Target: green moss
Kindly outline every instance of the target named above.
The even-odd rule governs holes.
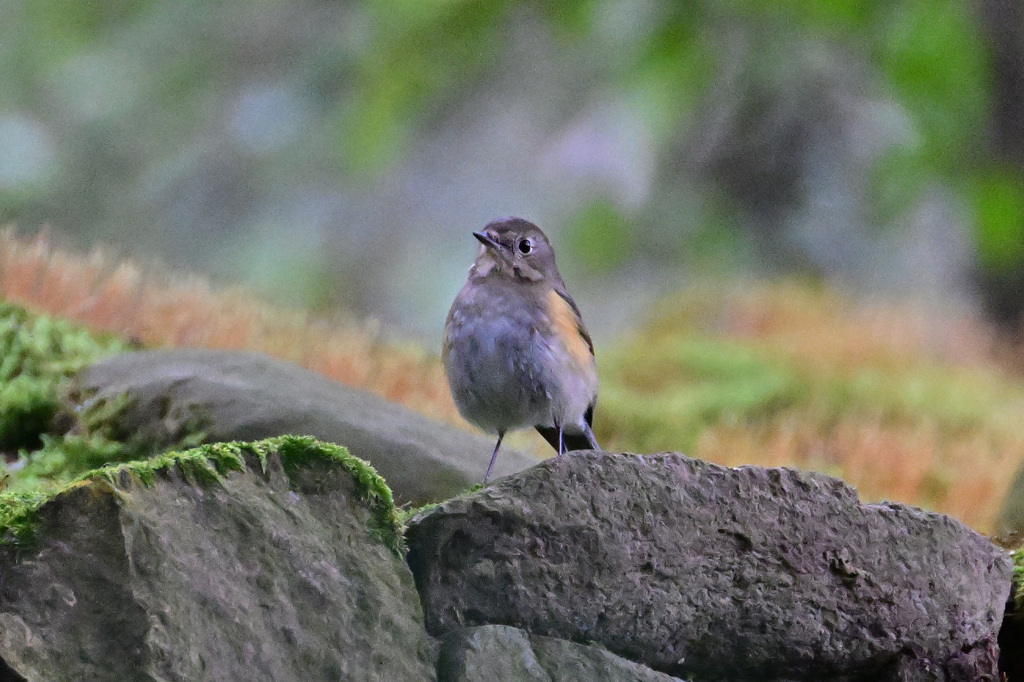
[[[75,324],[43,315],[33,315],[22,308],[0,301],[0,448],[12,451],[22,448],[35,449],[60,407],[62,398],[72,377],[82,368],[107,355],[128,350],[128,342],[113,336],[94,334]]]
[[[113,428],[117,415],[129,406],[129,396],[101,399],[71,393],[72,378],[81,369],[107,355],[130,350],[128,342],[109,335],[95,334],[68,322],[31,314],[18,307],[0,302],[0,407],[0,449],[18,452],[23,461],[19,469],[11,471],[7,486],[10,491],[22,492],[58,489],[82,474],[105,464],[146,458],[164,451],[182,450],[199,445],[206,439],[198,420],[184,425],[185,438],[170,446],[156,446],[134,433],[120,433]],[[73,415],[66,411],[75,408]]]
[[[1013,571],[1011,581],[1011,598],[1013,605],[1012,614],[1016,619],[1024,618],[1024,548],[1010,552],[1010,556],[1013,563]]]
[[[24,460],[22,468],[11,472],[8,484],[9,491],[22,493],[58,487],[83,472],[109,461],[127,459],[131,454],[120,444],[93,429],[113,406],[88,406],[78,416],[79,432],[64,434],[73,418],[66,418],[63,425],[55,425],[74,375],[83,368],[108,355],[129,350],[128,342],[113,336],[93,333],[76,324],[42,315],[36,315],[12,304],[0,302],[0,449],[9,454],[19,453]]]
[[[108,465],[83,474],[78,481],[103,479],[117,486],[123,476],[127,474],[137,479],[145,486],[152,486],[160,473],[176,467],[185,479],[195,484],[205,486],[219,483],[223,475],[231,471],[241,471],[245,469],[243,454],[260,444],[236,443],[217,443],[182,451],[168,452],[148,459]]]
[[[8,491],[0,493],[0,545],[19,545],[30,541],[34,531],[34,523],[37,510],[52,496],[41,492],[12,492]]]
[[[412,507],[405,509],[399,509],[398,514],[399,518],[404,526],[408,524],[411,519],[418,515],[432,510],[440,506],[441,502],[431,502],[418,507]]]
[[[24,467],[14,473],[9,480],[9,488],[13,491],[41,491],[58,489],[83,473],[109,463],[128,459],[123,444],[105,439],[99,435],[82,436],[78,435],[55,436],[42,434],[42,448],[25,454],[27,461]]]
[[[391,549],[400,553],[403,525],[394,507],[391,489],[369,464],[350,455],[344,448],[307,438],[285,436],[253,443],[221,443],[186,449],[201,442],[205,434],[192,429],[183,441],[161,455],[146,444],[110,430],[114,417],[127,407],[128,397],[112,400],[81,399],[73,433],[49,433],[77,372],[107,355],[130,350],[128,342],[112,336],[94,334],[69,322],[31,313],[19,307],[0,301],[0,449],[20,452],[25,464],[6,479],[7,490],[0,494],[0,543],[21,543],[31,535],[32,520],[40,505],[72,484],[89,480],[105,480],[115,485],[125,474],[151,486],[160,472],[176,466],[187,479],[201,485],[215,484],[226,473],[243,469],[245,455],[257,457],[265,471],[267,456],[277,452],[287,475],[293,476],[297,470],[317,460],[329,466],[342,466],[355,480],[360,494],[373,510],[373,534]]]
[[[369,463],[350,454],[347,449],[334,444],[320,442],[311,437],[285,436],[262,441],[278,451],[286,475],[293,476],[296,469],[317,461],[344,468],[355,480],[360,497],[370,506],[374,520],[372,531],[377,538],[393,551],[400,555],[403,541],[404,524],[394,503],[392,492],[384,480]]]
[[[190,482],[203,486],[218,484],[229,471],[244,471],[246,455],[255,458],[265,474],[268,457],[276,453],[287,476],[293,481],[300,470],[316,464],[342,468],[354,478],[359,497],[368,504],[372,513],[371,534],[400,556],[402,548],[403,525],[394,504],[390,489],[369,463],[353,456],[343,447],[318,441],[311,437],[282,436],[259,441],[210,444],[184,451],[166,453],[149,459],[109,465],[88,472],[64,487],[46,492],[0,492],[0,544],[21,544],[30,541],[36,512],[46,501],[69,487],[83,482],[101,480],[117,487],[123,486],[124,477],[131,477],[145,486],[152,486],[162,472],[175,468]]]
[[[174,430],[180,435],[177,441],[169,444],[165,441],[155,442],[153,435],[124,424],[121,418],[122,413],[132,407],[135,398],[128,394],[122,394],[111,397],[99,397],[92,391],[71,394],[69,398],[77,407],[77,428],[89,436],[96,436],[112,443],[122,444],[122,456],[112,462],[146,458],[165,451],[181,451],[199,446],[207,441],[207,430],[210,420],[202,405],[187,405],[187,413],[174,413],[173,420],[178,423]],[[68,462],[72,467],[76,462]]]

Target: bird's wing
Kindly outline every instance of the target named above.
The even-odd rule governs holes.
[[[580,310],[575,302],[569,294],[562,288],[556,287],[554,290],[555,294],[567,304],[574,317],[575,326],[576,330],[586,343],[591,355],[594,356],[594,348],[592,340],[583,322]]]

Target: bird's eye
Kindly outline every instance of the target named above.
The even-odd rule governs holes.
[[[533,241],[528,238],[521,240],[518,244],[518,249],[523,255],[527,255],[531,253],[534,247]]]

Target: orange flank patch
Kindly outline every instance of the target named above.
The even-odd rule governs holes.
[[[590,346],[581,331],[581,323],[575,312],[565,299],[554,290],[550,290],[548,296],[548,310],[553,330],[576,363],[581,367],[591,366],[594,361]]]

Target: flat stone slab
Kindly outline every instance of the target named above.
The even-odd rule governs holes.
[[[78,376],[76,392],[86,400],[113,402],[127,395],[127,406],[112,418],[111,427],[120,440],[131,440],[159,449],[201,432],[205,442],[250,441],[286,434],[306,435],[345,446],[351,453],[371,463],[387,481],[398,502],[424,503],[444,499],[482,481],[494,440],[443,425],[362,390],[349,387],[298,366],[258,353],[187,348],[135,352],[112,356],[89,367]],[[503,449],[496,464],[497,475],[506,475],[533,465],[537,460],[511,449]]]
[[[212,466],[197,458],[171,461],[146,474],[148,463],[133,463],[74,485],[37,509],[33,539],[12,544],[11,528],[6,528],[0,553],[0,676],[31,682],[78,680],[121,682],[128,680],[356,680],[372,682],[434,680],[435,674],[412,575],[397,552],[397,536],[379,523],[382,510],[364,484],[368,474],[357,469],[359,480],[329,456],[336,447],[291,437],[250,445],[213,445],[206,452],[238,452],[237,467],[229,457]]]
[[[1009,557],[985,538],[949,517],[898,504],[861,504],[853,488],[828,476],[786,469],[725,468],[675,454],[641,455],[579,452],[551,460],[467,496],[453,499],[414,518],[407,533],[408,557],[422,598],[428,630],[436,637],[471,625],[502,624],[561,639],[599,642],[618,655],[672,675],[707,680],[996,680],[996,639],[1011,581]]]

